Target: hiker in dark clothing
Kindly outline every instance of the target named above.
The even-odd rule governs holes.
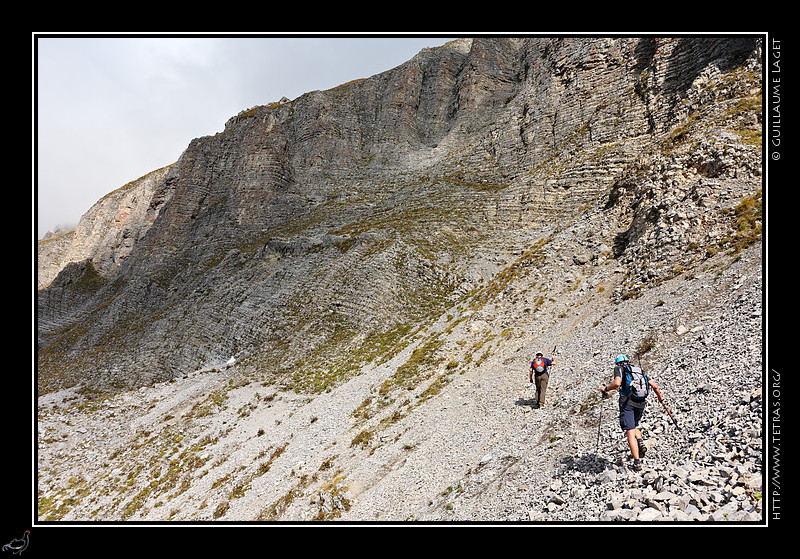
[[[535,382],[537,394],[537,398],[536,407],[539,408],[543,407],[545,403],[546,393],[549,377],[549,367],[555,365],[555,361],[544,357],[542,353],[536,353],[535,357],[531,364],[529,377],[531,384]]]
[[[625,433],[634,461],[633,469],[638,471],[642,469],[641,460],[646,450],[642,435],[638,427],[645,407],[645,399],[651,387],[655,392],[660,403],[664,400],[657,385],[646,377],[640,368],[631,366],[626,355],[622,354],[616,357],[613,382],[609,386],[602,385],[600,390],[603,395],[614,389],[620,389],[619,410],[619,420],[620,426]]]

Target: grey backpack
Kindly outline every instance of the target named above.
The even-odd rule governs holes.
[[[635,366],[625,365],[623,371],[621,390],[628,393],[628,398],[632,401],[638,403],[643,403],[646,399],[649,393],[649,383],[645,373],[641,368]]]

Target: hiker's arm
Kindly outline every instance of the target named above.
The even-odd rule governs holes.
[[[612,383],[608,385],[603,388],[601,388],[601,392],[606,392],[617,389],[621,386],[621,377],[614,377],[614,379]]]
[[[659,401],[659,402],[663,402],[663,398],[660,392],[660,390],[658,386],[653,382],[649,380],[648,381],[650,386],[652,387],[656,394]]]

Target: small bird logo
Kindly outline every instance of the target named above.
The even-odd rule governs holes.
[[[3,546],[3,551],[10,551],[14,554],[20,555],[27,547],[29,543],[29,537],[30,531],[26,530],[22,538],[16,538],[11,541]]]

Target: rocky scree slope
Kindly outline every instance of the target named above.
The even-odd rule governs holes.
[[[41,519],[255,520],[624,519],[752,519],[760,514],[760,380],[742,369],[741,352],[760,370],[760,119],[760,45],[754,40],[464,40],[422,53],[409,63],[375,77],[245,112],[230,120],[224,133],[194,141],[153,192],[137,242],[116,271],[91,258],[67,266],[39,296],[39,507]],[[592,452],[586,435],[596,431],[594,394],[614,355],[640,347],[690,433],[686,443],[651,407],[646,432],[653,445],[644,474],[629,474],[613,421],[601,430],[603,446]],[[560,362],[549,409],[531,410],[526,366],[532,352],[553,346]],[[675,368],[691,340],[701,388],[687,391]],[[726,402],[734,413],[695,415],[700,404]],[[634,475],[624,490],[609,482]]]
[[[247,381],[234,364],[101,400],[86,400],[81,391],[67,390],[40,397],[38,474],[41,520],[262,521],[598,521],[610,520],[757,521],[761,519],[763,401],[759,376],[751,370],[761,361],[761,245],[755,244],[736,257],[717,255],[707,269],[675,277],[637,298],[616,304],[592,291],[570,290],[560,305],[570,296],[580,301],[573,312],[542,312],[536,321],[504,306],[433,325],[430,334],[383,365],[366,367],[359,377],[314,397]],[[680,429],[651,401],[642,426],[649,448],[642,473],[629,470],[630,456],[615,420],[615,400],[605,401],[602,414],[596,388],[609,380],[615,349],[642,348],[645,367],[660,385]],[[557,349],[548,405],[536,410],[526,370],[530,353],[552,343]],[[417,388],[389,391],[386,382],[437,334],[447,335]],[[620,275],[613,261],[598,265],[588,277],[612,282]]]

